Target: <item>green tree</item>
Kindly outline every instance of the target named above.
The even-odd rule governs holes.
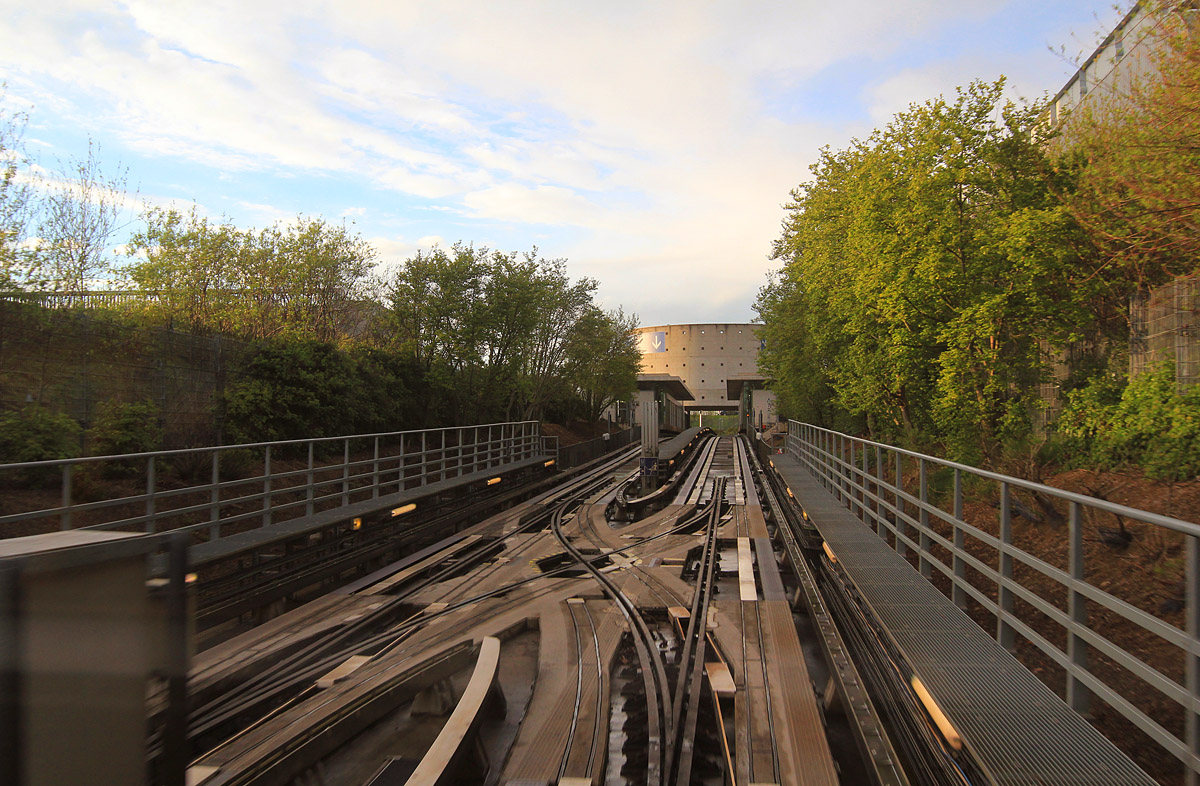
[[[29,159],[23,144],[24,133],[28,120],[27,114],[19,111],[15,112],[4,107],[6,86],[0,83],[0,292],[18,290],[35,281],[37,276],[36,258],[25,246],[33,201],[33,191]]]
[[[1132,290],[1156,285],[1176,276],[1196,272],[1200,251],[1200,132],[1200,40],[1195,31],[1193,3],[1170,0],[1146,6],[1148,19],[1142,26],[1146,49],[1154,51],[1153,75],[1127,81],[1129,88],[1118,91],[1109,84],[1104,92],[1095,92],[1066,119],[1060,166],[1078,176],[1074,187],[1062,195],[1073,216],[1086,228],[1102,252],[1115,288],[1113,296],[1122,301]],[[1123,85],[1127,82],[1112,79],[1108,82]]]
[[[328,342],[346,339],[362,318],[363,286],[375,254],[370,245],[343,226],[331,225],[320,218],[301,218],[294,224],[273,226],[259,231],[239,229],[227,221],[213,222],[193,209],[188,213],[157,208],[145,214],[146,227],[129,241],[136,255],[125,271],[135,289],[143,295],[143,306],[150,316],[198,329],[229,333],[251,339],[290,337]]]
[[[637,316],[624,314],[621,309],[609,312],[593,307],[585,312],[572,328],[567,344],[567,380],[575,389],[581,401],[584,420],[590,423],[598,421],[605,409],[617,401],[628,399],[636,389],[641,357],[634,332],[637,326]]]
[[[784,402],[832,418],[830,392],[843,412],[864,418],[872,432],[888,438],[941,440],[956,457],[976,459],[992,456],[1006,438],[1028,432],[1028,412],[1037,405],[1036,383],[1047,375],[1046,352],[1078,339],[1091,320],[1090,302],[1097,286],[1085,236],[1054,197],[1051,171],[1042,146],[1028,133],[1037,116],[1037,107],[1022,108],[1001,101],[1002,81],[961,87],[953,101],[939,99],[912,106],[879,131],[842,152],[823,150],[810,182],[795,190],[775,253],[786,266],[759,296],[758,309],[765,324],[766,364],[778,377]]]
[[[596,282],[588,278],[571,282],[563,260],[545,260],[535,250],[519,255],[458,243],[448,250],[438,247],[415,254],[395,271],[386,288],[397,345],[411,352],[433,386],[450,396],[457,419],[539,418],[548,402],[571,388],[567,382],[568,344],[574,325],[591,309]]]

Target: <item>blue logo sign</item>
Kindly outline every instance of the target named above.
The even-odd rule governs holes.
[[[665,332],[661,331],[657,332],[645,333],[640,334],[640,350],[642,354],[660,353],[666,350]]]

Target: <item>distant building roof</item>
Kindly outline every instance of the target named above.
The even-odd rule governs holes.
[[[680,377],[667,374],[638,374],[637,379],[638,390],[649,390],[662,389],[669,395],[679,401],[691,401],[695,399],[694,394],[689,390],[684,382]]]
[[[749,385],[753,388],[757,387],[762,388],[767,380],[767,378],[759,374],[754,374],[749,373],[743,374],[732,375],[726,379],[727,395],[730,400],[736,401],[740,399],[743,391],[744,386]]]

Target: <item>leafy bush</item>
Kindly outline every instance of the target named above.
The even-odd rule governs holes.
[[[227,441],[233,443],[301,439],[361,433],[391,431],[422,427],[428,420],[412,391],[422,388],[420,370],[410,355],[369,349],[348,352],[320,342],[284,342],[262,346],[242,367],[238,382],[227,389],[223,402]]]
[[[1075,465],[1109,467],[1140,466],[1150,477],[1169,480],[1190,478],[1200,474],[1200,388],[1177,391],[1174,363],[1167,361],[1144,372],[1121,389],[1119,380],[1107,375],[1069,394],[1058,424],[1061,454],[1075,457],[1069,462]]]
[[[81,429],[77,423],[66,414],[53,412],[37,405],[29,405],[19,412],[12,411],[0,413],[0,463],[18,463],[70,458],[79,455]],[[51,484],[61,476],[57,469],[44,470],[23,470],[19,482],[34,484]]]
[[[91,454],[99,456],[149,452],[159,449],[162,443],[162,430],[157,406],[149,400],[137,403],[125,403],[109,400],[98,405],[92,424],[87,433]]]
[[[31,405],[18,412],[9,411],[0,414],[0,463],[15,463],[70,458],[79,455],[79,438],[81,430],[78,424],[66,414],[52,412],[38,405]]]

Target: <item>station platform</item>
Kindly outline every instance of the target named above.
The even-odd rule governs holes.
[[[1001,646],[829,492],[789,454],[772,455],[774,467],[836,557],[880,624],[888,630],[893,641],[965,742],[968,749],[997,784],[1155,784],[1153,780]]]

